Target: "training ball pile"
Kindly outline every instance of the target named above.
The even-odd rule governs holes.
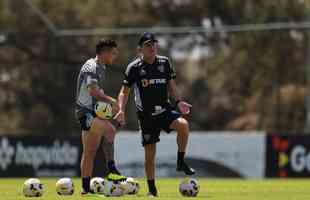
[[[23,192],[24,196],[29,197],[39,197],[43,195],[44,190],[43,185],[40,181],[39,179],[35,178],[30,178],[25,181],[23,187]]]
[[[184,196],[189,197],[193,197],[197,196],[197,195],[199,192],[200,187],[197,180],[196,180],[192,178],[188,179],[186,179],[181,182],[179,186],[179,192]]]
[[[140,188],[138,181],[131,177],[128,177],[125,181],[119,182],[107,181],[100,177],[93,177],[90,182],[90,189],[97,194],[103,195],[109,197],[117,197],[125,195],[133,195],[137,194]],[[43,195],[44,188],[42,184],[39,179],[35,178],[30,178],[25,181],[23,187],[23,193],[25,197],[39,197]],[[73,195],[74,191],[74,184],[71,178],[60,178],[56,183],[56,193],[59,195]]]
[[[111,104],[105,102],[99,101],[98,101],[95,106],[95,112],[98,117],[102,119],[111,119],[113,115],[112,107]]]
[[[68,178],[63,178],[59,179],[56,183],[56,190],[57,194],[62,195],[72,195],[74,192],[74,185],[72,179]]]
[[[91,179],[90,184],[90,189],[97,194],[103,195],[107,197],[117,197],[125,195],[135,195],[139,192],[140,186],[138,182],[133,177],[128,177],[125,181],[119,182],[108,181],[100,177],[96,177]],[[22,191],[25,197],[41,197],[44,192],[44,188],[42,184],[39,179],[35,178],[30,178],[25,181],[23,185],[23,189]],[[179,185],[179,191],[182,196],[189,197],[196,197],[199,192],[200,187],[198,181],[192,178],[190,178],[182,181]],[[71,178],[60,178],[56,183],[56,193],[59,195],[72,195],[74,192],[74,186],[73,182]]]

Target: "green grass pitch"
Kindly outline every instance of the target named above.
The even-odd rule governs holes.
[[[198,179],[200,186],[200,191],[197,197],[190,199],[195,199],[200,200],[204,199],[217,200],[310,200],[310,179],[280,179],[258,180],[225,179]],[[136,199],[140,200],[149,199],[146,195],[146,184],[144,179],[138,179],[141,187],[138,195],[118,197],[81,197],[79,193],[80,189],[80,179],[74,178],[75,192],[73,196],[60,196],[56,194],[55,189],[56,178],[42,178],[40,179],[45,188],[45,192],[42,197],[28,198],[22,196],[21,191],[22,184],[26,178],[20,178],[16,179],[10,178],[7,179],[0,179],[0,200],[18,200],[22,199],[53,200],[57,199],[72,200],[101,199],[113,199],[132,200]],[[186,197],[181,196],[178,191],[178,185],[181,179],[165,179],[157,179],[157,185],[160,197],[157,200],[164,200],[185,199]]]

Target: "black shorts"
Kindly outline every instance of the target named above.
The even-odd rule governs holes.
[[[80,126],[81,130],[84,131],[88,131],[90,130],[93,119],[97,116],[96,115],[94,111],[84,108],[82,109],[80,109],[76,110],[76,117]]]
[[[147,144],[154,144],[160,141],[160,138],[159,138],[161,130],[163,130],[168,133],[169,133],[173,130],[169,128],[172,122],[178,118],[182,116],[181,115],[180,113],[174,110],[170,109],[168,109],[168,110],[158,115],[154,116],[149,115],[142,112],[138,112],[138,116],[140,129],[142,136],[142,145],[144,146]]]

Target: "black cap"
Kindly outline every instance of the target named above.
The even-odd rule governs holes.
[[[154,34],[149,32],[144,32],[141,36],[139,40],[139,43],[138,44],[140,47],[144,44],[151,41],[154,42],[158,42],[158,40],[156,39]]]

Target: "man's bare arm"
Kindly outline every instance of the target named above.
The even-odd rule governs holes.
[[[181,98],[178,92],[176,84],[174,80],[172,78],[171,81],[170,79],[168,83],[169,87],[169,90],[171,95],[174,99],[176,102],[181,101]]]
[[[127,104],[128,98],[130,92],[130,88],[126,86],[122,86],[121,90],[120,91],[118,96],[118,100],[119,112],[115,115],[114,120],[115,118],[117,122],[118,121],[121,126],[125,125],[125,108]]]
[[[184,101],[182,101],[180,96],[178,92],[176,84],[174,80],[170,80],[168,84],[169,84],[169,87],[170,93],[174,98],[176,102],[176,105],[180,110],[182,114],[188,114],[190,113],[190,109],[192,106],[192,105]]]
[[[130,88],[126,86],[122,86],[122,87],[119,93],[118,98],[118,102],[120,110],[120,111],[125,112],[125,108],[127,104],[128,100],[128,97],[130,92]]]
[[[104,94],[103,90],[99,88],[99,86],[95,84],[93,84],[88,86],[88,91],[90,95],[90,96],[94,97],[98,100],[100,101],[104,101],[113,105],[113,106],[117,105],[117,100],[112,97]]]

